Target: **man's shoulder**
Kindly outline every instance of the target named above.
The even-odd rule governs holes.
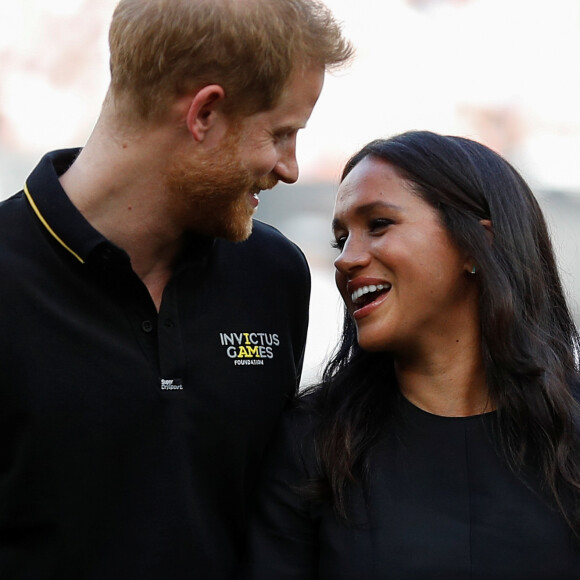
[[[250,255],[254,261],[260,261],[265,260],[276,263],[284,261],[292,261],[297,267],[302,266],[307,269],[308,267],[304,254],[300,248],[277,229],[273,226],[254,219],[252,233],[248,239],[240,243],[236,243],[228,242],[224,240],[218,241],[218,244],[229,252],[242,256],[246,254]]]
[[[44,198],[47,194],[51,194],[50,201],[52,205],[55,189],[61,189],[57,177],[69,167],[80,152],[80,148],[52,150],[41,157],[38,163],[27,177],[28,195],[35,205],[44,204]],[[25,191],[26,185],[20,191],[0,201],[0,219],[12,219],[15,212],[29,212],[31,201],[26,199]]]
[[[0,203],[0,216],[3,218],[20,207],[24,195],[23,191],[21,191],[4,199]]]
[[[28,209],[26,199],[22,190],[20,192],[0,201],[0,239],[5,243],[10,239],[14,239],[18,240],[27,235],[25,230],[24,221],[28,220]]]
[[[290,240],[275,227],[259,220],[253,220],[253,227],[251,236],[246,240],[249,242],[259,242],[266,240],[285,246],[298,249],[298,246]]]

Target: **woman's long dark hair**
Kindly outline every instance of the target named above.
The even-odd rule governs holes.
[[[415,193],[436,209],[458,247],[465,249],[477,265],[483,360],[491,399],[496,404],[498,445],[514,472],[518,473],[533,456],[543,483],[572,529],[580,536],[580,458],[578,442],[578,408],[574,394],[577,383],[580,339],[566,302],[546,224],[536,199],[518,172],[500,156],[481,144],[467,139],[413,131],[385,140],[374,140],[352,157],[345,167],[342,179],[367,155],[387,162],[396,168],[400,176],[411,183]],[[347,313],[340,343],[311,399],[321,420],[316,440],[318,458],[324,475],[315,492],[320,496],[329,492],[337,514],[347,518],[346,497],[351,481],[365,478],[371,449],[384,429],[397,393],[393,357],[387,353],[364,352],[357,344],[355,323]],[[493,241],[482,225],[479,220],[491,220]]]

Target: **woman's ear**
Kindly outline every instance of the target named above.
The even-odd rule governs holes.
[[[219,85],[209,85],[202,88],[195,93],[192,98],[186,116],[186,124],[189,131],[196,141],[202,142],[215,124],[219,114],[219,110],[225,98],[225,90]]]
[[[493,243],[493,229],[491,220],[485,219],[483,219],[478,222],[485,228],[487,236],[490,243]]]
[[[483,219],[478,221],[485,230],[486,235],[491,245],[493,242],[493,231],[492,224],[491,220]],[[466,272],[472,275],[476,274],[478,270],[478,267],[471,257],[469,257],[466,262],[464,267]]]

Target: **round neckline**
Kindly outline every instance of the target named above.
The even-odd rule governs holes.
[[[477,414],[465,416],[451,416],[439,415],[422,409],[407,399],[403,394],[399,392],[399,403],[403,409],[414,414],[414,415],[423,417],[428,420],[444,422],[466,422],[494,417],[497,412],[496,410],[488,411]]]

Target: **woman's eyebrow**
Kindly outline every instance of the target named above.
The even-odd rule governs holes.
[[[386,209],[394,211],[401,211],[404,209],[402,207],[395,204],[383,201],[375,201],[359,206],[355,210],[355,214],[363,216],[373,212],[376,208]],[[332,222],[332,227],[333,231],[340,228],[342,225],[340,218],[334,218]]]

